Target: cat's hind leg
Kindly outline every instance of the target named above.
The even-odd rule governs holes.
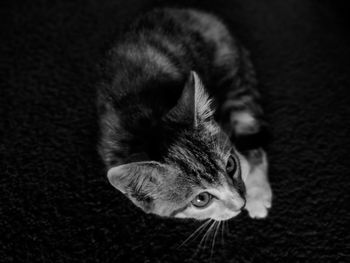
[[[254,69],[249,57],[248,51],[241,47],[239,54],[239,61],[240,61],[238,69],[232,69],[232,71],[236,71],[234,75],[228,71],[227,76],[234,76],[232,77],[227,77],[224,83],[222,101],[220,109],[220,120],[226,132],[230,135],[233,142],[241,144],[243,148],[257,148],[262,146],[268,138],[266,132],[266,125],[263,119],[263,112],[260,103],[260,95],[257,89],[257,83]],[[246,141],[250,141],[250,145],[243,145]],[[253,145],[254,142],[257,145]]]

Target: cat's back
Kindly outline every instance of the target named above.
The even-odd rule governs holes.
[[[180,90],[184,82],[191,70],[195,70],[201,77],[203,82],[210,87],[212,65],[216,50],[216,43],[229,36],[229,34],[225,26],[214,16],[205,12],[192,9],[181,9],[166,8],[162,9],[156,9],[143,15],[138,18],[127,28],[111,51],[109,59],[110,71],[113,75],[113,82],[108,86],[116,92],[121,99],[128,94],[135,94],[144,92],[146,89],[149,93],[158,88],[165,90],[173,89],[178,86]],[[170,94],[175,95],[173,90]],[[157,92],[155,92],[154,96],[157,96]]]

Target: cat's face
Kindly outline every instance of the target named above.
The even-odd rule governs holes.
[[[226,220],[239,214],[245,203],[245,189],[243,180],[248,173],[248,166],[246,160],[234,149],[228,137],[214,120],[207,96],[197,75],[193,72],[192,79],[185,89],[179,103],[170,115],[169,120],[189,118],[193,125],[179,132],[178,136],[169,147],[167,152],[164,156],[162,163],[151,161],[130,163],[111,168],[108,172],[108,178],[112,185],[127,196],[133,203],[148,213],[153,213],[162,216],[185,218],[191,218],[202,220],[210,218],[216,220]]]
[[[182,200],[182,205],[176,210],[172,212],[172,215],[179,218],[194,218],[200,220],[208,219],[209,218],[220,221],[229,219],[238,215],[245,204],[245,188],[242,176],[246,176],[248,167],[244,164],[244,160],[240,160],[239,154],[232,149],[227,144],[227,148],[219,143],[229,143],[225,142],[217,142],[213,143],[207,142],[207,146],[206,151],[201,153],[202,157],[183,155],[187,159],[194,158],[190,162],[197,165],[191,165],[188,173],[197,180],[185,180],[186,184],[190,186],[187,193],[183,191],[182,193],[187,197]],[[186,178],[189,176],[185,173],[181,173],[178,178]]]

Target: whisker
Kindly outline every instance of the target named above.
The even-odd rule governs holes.
[[[198,245],[197,244],[197,248],[195,252],[191,258],[191,259],[195,257],[200,250],[201,249],[201,245],[203,241],[204,238],[205,240],[205,238],[210,231],[211,227],[212,229],[213,224],[211,224],[208,229],[207,229],[205,233],[201,239]],[[213,219],[211,219],[207,222],[209,223],[213,221]],[[208,225],[207,223],[206,226]]]
[[[219,228],[220,226],[220,221],[216,221],[216,225],[214,233],[214,236],[212,241],[210,261],[211,261],[211,260],[213,253],[215,245],[216,236]]]
[[[196,229],[188,238],[185,238],[187,239],[183,241],[182,244],[179,245],[178,248],[182,247],[186,242],[187,242],[198,233],[198,236],[210,222],[210,220],[206,220],[203,224]]]
[[[215,228],[216,222],[214,219],[213,222],[210,228],[209,229],[207,234],[204,240],[204,247],[206,247],[206,242],[207,242],[209,237],[211,236],[212,232]]]
[[[213,222],[207,230],[206,233],[205,233],[200,241],[199,246],[198,244],[197,251],[199,248],[199,251],[202,247],[202,242],[203,244],[203,248],[205,248],[207,239],[210,235],[211,231],[212,230],[214,226],[216,221],[212,219],[211,218],[211,222]]]
[[[224,246],[224,233],[225,229],[226,221],[222,221],[221,234],[221,242]]]

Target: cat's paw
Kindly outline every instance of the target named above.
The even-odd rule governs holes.
[[[247,202],[245,208],[248,212],[249,216],[252,218],[256,218],[258,219],[267,217],[269,208],[271,208],[272,204],[272,192],[271,188],[268,183],[262,186],[256,187],[249,189],[249,190],[247,194]]]
[[[236,136],[248,135],[256,133],[259,131],[259,123],[257,119],[248,111],[243,111],[239,112],[232,112],[230,119],[232,125],[233,125]]]

